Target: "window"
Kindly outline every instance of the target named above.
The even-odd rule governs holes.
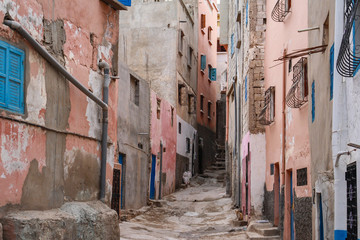
[[[315,81],[313,81],[312,83],[312,87],[311,91],[312,90],[311,94],[312,104],[312,111],[311,109],[312,117],[312,122],[314,122],[315,118]]]
[[[206,55],[201,55],[201,69],[203,72],[206,68]]]
[[[202,114],[204,110],[203,106],[204,100],[204,96],[202,93],[200,96],[200,111]]]
[[[186,138],[186,153],[190,153],[190,138]]]
[[[182,30],[180,30],[179,33],[179,42],[178,51],[181,56],[183,55],[184,40],[184,36],[185,36]]]
[[[180,83],[178,86],[178,101],[179,105],[182,105],[182,100],[183,90],[185,86],[183,83]]]
[[[233,56],[235,50],[234,49],[234,34],[232,34],[231,37],[231,56]]]
[[[285,11],[288,11],[286,12],[290,11],[291,7],[291,0],[285,0]]]
[[[171,127],[173,127],[174,117],[174,107],[171,107]]]
[[[275,111],[275,88],[273,85],[266,90],[265,95],[264,107],[261,112],[259,116],[259,120],[262,125],[270,125],[273,121],[274,123]]]
[[[212,105],[211,101],[208,101],[208,118],[210,121],[211,117],[211,105]]]
[[[323,25],[323,32],[322,45],[328,45],[329,37],[329,14],[328,14],[326,19]]]
[[[297,169],[297,186],[306,186],[307,184],[307,168],[303,168],[301,169]]]
[[[245,102],[247,102],[248,89],[247,84],[247,75],[245,78],[245,92],[244,96],[245,98]]]
[[[212,40],[211,42],[212,38],[212,28],[210,25],[208,28],[208,40],[210,45],[212,45]]]
[[[0,108],[14,112],[24,114],[24,59],[25,55],[24,51],[13,46],[5,42],[0,41]]]
[[[216,68],[213,68],[212,65],[209,64],[208,67],[209,70],[208,75],[208,79],[211,81],[216,81]]]
[[[133,103],[135,103],[135,105],[139,106],[139,80],[134,77],[135,76],[130,75],[130,98]]]
[[[292,78],[293,83],[288,92],[286,98],[286,103],[288,107],[293,108],[298,108],[308,101],[308,86],[307,65],[307,58],[303,57],[294,65],[293,70],[293,80]]]
[[[192,106],[194,106],[193,102],[194,96],[193,94],[188,94],[188,113],[190,114],[194,112],[194,107]]]
[[[285,18],[290,11],[291,5],[291,0],[278,0],[275,5],[271,13],[271,15],[272,19],[276,22],[283,22]]]
[[[246,2],[246,16],[245,21],[247,27],[248,24],[248,0]]]
[[[160,119],[161,109],[161,99],[157,98],[157,119]]]
[[[201,29],[204,29],[206,26],[206,15],[205,14],[201,14]]]
[[[180,135],[181,133],[181,123],[179,121],[178,126],[178,131]]]
[[[192,65],[192,60],[193,50],[189,45],[188,52],[188,59],[187,64],[190,69]]]

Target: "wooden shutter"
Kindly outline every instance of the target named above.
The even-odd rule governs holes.
[[[6,69],[6,62],[7,50],[5,46],[0,45],[0,107],[4,108],[6,105],[6,84],[7,80]]]
[[[206,15],[205,14],[201,14],[201,27],[202,29],[206,27]]]
[[[8,96],[7,97],[8,101],[7,101],[9,109],[14,111],[23,113],[23,63],[24,53],[10,46],[8,51],[9,55],[8,62],[8,81],[7,92]]]
[[[333,98],[333,89],[334,73],[334,44],[333,44],[330,50],[330,100],[334,99]]]
[[[211,68],[211,75],[210,79],[213,81],[216,81],[216,68]]]

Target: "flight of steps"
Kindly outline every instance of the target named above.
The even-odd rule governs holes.
[[[224,182],[226,172],[225,167],[225,147],[218,144],[216,144],[216,149],[215,160],[210,167],[207,168],[201,176],[204,177],[216,178],[218,182]]]
[[[280,240],[280,232],[278,228],[273,226],[271,223],[267,222],[260,223],[258,222],[252,222],[249,226],[247,230],[247,235],[248,239],[253,240],[260,240],[264,239],[269,240]]]

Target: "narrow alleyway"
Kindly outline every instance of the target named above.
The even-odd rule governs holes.
[[[128,221],[120,223],[120,237],[122,240],[131,239],[231,239],[247,239],[245,233],[246,227],[233,227],[232,220],[236,218],[235,212],[232,208],[231,199],[225,196],[225,188],[222,182],[218,182],[216,173],[208,172],[207,178],[201,177],[197,177],[193,179],[189,187],[181,190],[164,198],[159,204],[155,204],[151,207],[146,207],[139,211],[143,213]]]

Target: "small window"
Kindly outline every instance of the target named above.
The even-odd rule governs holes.
[[[194,95],[192,94],[188,94],[188,113],[191,114],[194,112]]]
[[[157,98],[157,119],[160,119],[161,109],[161,99]]]
[[[13,46],[3,41],[0,41],[0,108],[9,111],[24,114],[24,59],[25,55],[24,51]]]
[[[205,14],[201,14],[201,29],[204,29],[206,26],[206,15]]]
[[[171,127],[173,127],[174,119],[174,107],[171,107]]]
[[[232,34],[231,37],[231,55],[232,57],[235,51],[234,46],[235,48],[234,43],[234,34]]]
[[[210,44],[212,44],[211,39],[212,41],[212,28],[210,25],[208,28],[208,40]]]
[[[210,121],[211,117],[211,105],[212,105],[211,101],[208,101],[208,118]]]
[[[201,55],[201,69],[203,72],[206,68],[206,55]]]
[[[186,138],[186,153],[190,153],[190,138]]]
[[[192,61],[193,53],[193,47],[192,49],[189,45],[188,54],[188,59],[187,64],[190,69],[192,67],[192,63],[193,59]]]
[[[301,169],[297,169],[297,186],[306,186],[307,184],[307,168],[303,168]]]
[[[182,30],[180,30],[179,33],[179,42],[178,51],[181,56],[183,55],[184,40],[184,36],[185,36]]]
[[[184,84],[179,84],[178,87],[178,101],[179,105],[180,105],[184,104],[182,102],[183,98],[182,100],[183,93],[183,90],[185,86]]]
[[[178,133],[181,134],[181,122],[179,122],[178,125]]]
[[[329,37],[329,14],[328,14],[326,19],[323,25],[323,34],[322,45],[328,45]]]
[[[135,103],[135,105],[139,106],[139,80],[134,77],[135,76],[130,75],[130,98],[133,103]]]
[[[204,109],[203,102],[204,104],[204,97],[201,93],[200,98],[200,112],[203,113]]]

